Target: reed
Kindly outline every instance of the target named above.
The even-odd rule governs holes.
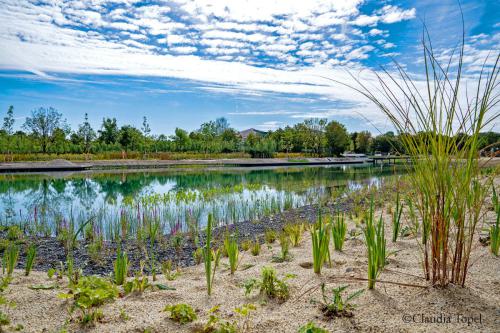
[[[330,232],[327,224],[323,223],[321,213],[320,211],[318,214],[318,221],[316,225],[311,226],[310,230],[312,241],[313,263],[313,269],[316,274],[321,274],[321,270],[325,262],[329,256],[329,252]]]
[[[5,256],[5,260],[7,272],[7,274],[10,278],[14,270],[17,265],[19,254],[19,246],[18,246],[12,242],[11,243],[6,250],[4,256]]]
[[[27,251],[26,261],[25,272],[25,276],[29,276],[30,273],[33,267],[37,252],[37,249],[35,245],[33,244],[31,245],[30,245]]]
[[[238,243],[235,236],[233,235],[226,234],[226,236],[224,240],[224,247],[228,257],[229,261],[230,269],[230,273],[233,274],[237,270],[239,254],[239,250]]]
[[[386,262],[386,249],[385,230],[382,215],[376,225],[374,221],[374,211],[373,196],[372,198],[368,218],[366,222],[366,226],[364,229],[365,243],[367,248],[368,264],[368,289],[374,289],[377,277],[384,267]]]
[[[334,248],[337,251],[342,251],[343,245],[345,240],[345,236],[347,231],[347,225],[345,221],[345,217],[343,213],[338,213],[335,219],[332,223],[332,236],[333,240]]]
[[[218,249],[213,252],[211,246],[212,237],[213,221],[213,215],[209,213],[206,231],[206,243],[203,249],[203,253],[205,273],[207,286],[207,292],[210,297],[211,294],[216,270],[218,266],[220,259],[220,250]],[[212,261],[214,262],[212,266]]]
[[[491,251],[495,256],[499,256],[500,240],[500,203],[493,183],[492,187],[493,195],[492,197],[493,207],[496,214],[496,220],[495,224],[490,227],[490,233],[489,231],[490,239],[490,247]]]
[[[396,195],[396,198],[395,209],[392,215],[392,242],[396,242],[398,237],[400,233],[401,225],[401,217],[403,209],[403,205],[400,201],[400,197],[399,190]]]
[[[495,108],[500,100],[498,80],[500,53],[496,50],[493,57],[488,56],[477,74],[468,74],[464,69],[465,33],[458,48],[444,63],[439,62],[443,58],[435,54],[428,31],[424,28],[422,43],[423,57],[422,68],[425,80],[416,79],[396,62],[395,71],[383,70],[382,74],[375,73],[376,87],[366,85],[358,77],[351,75],[355,85],[345,84],[362,94],[376,105],[390,120],[399,133],[402,144],[402,152],[408,155],[411,162],[406,165],[413,173],[410,179],[411,188],[415,191],[416,205],[425,229],[423,233],[423,267],[425,277],[434,285],[445,286],[451,283],[464,286],[470,264],[470,255],[485,199],[484,177],[480,172],[479,132],[489,128],[500,115]]]
[[[118,247],[117,256],[116,260],[114,262],[114,281],[116,285],[123,285],[125,282],[128,275],[129,265],[128,257],[126,253],[122,251],[120,247]]]

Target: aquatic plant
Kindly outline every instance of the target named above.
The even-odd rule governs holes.
[[[279,234],[280,252],[281,255],[279,259],[281,260],[279,261],[284,261],[288,260],[289,256],[290,256],[289,251],[290,240],[287,234],[283,232]]]
[[[304,230],[303,225],[302,223],[295,223],[291,224],[286,224],[284,228],[285,233],[289,236],[291,242],[293,247],[297,247],[299,246],[302,239],[302,235]]]
[[[126,279],[128,275],[129,265],[128,257],[126,253],[121,250],[121,247],[118,247],[116,260],[114,262],[114,281],[116,285],[123,285],[126,281]]]
[[[173,272],[173,267],[172,269],[173,264],[171,259],[164,261],[162,264],[162,272],[167,281],[171,281],[175,280],[180,274],[180,272],[176,271],[177,272]]]
[[[333,242],[335,251],[342,251],[343,246],[345,239],[345,238],[347,231],[347,225],[345,221],[345,217],[344,214],[339,212],[336,216],[334,220],[331,224]]]
[[[218,248],[213,255],[211,244],[212,238],[213,218],[212,214],[208,214],[208,219],[206,231],[206,237],[205,241],[206,243],[203,249],[204,264],[205,272],[207,287],[207,292],[209,296],[211,295],[213,283],[214,282],[215,274],[217,268],[220,260],[220,251]],[[214,262],[212,267],[212,261]]]
[[[365,242],[367,248],[368,264],[368,288],[373,290],[377,278],[380,272],[385,267],[386,253],[386,249],[385,230],[382,215],[381,215],[377,225],[375,225],[374,216],[373,197],[370,206],[369,216],[366,222],[366,227],[364,228]]]
[[[31,244],[33,245],[30,245],[27,251],[26,257],[25,276],[29,276],[30,273],[33,267],[37,252],[37,249],[35,244]]]
[[[287,276],[283,279],[279,279],[276,272],[274,268],[270,267],[263,267],[261,271],[261,278],[259,279],[252,278],[247,280],[244,284],[245,294],[247,296],[255,289],[259,289],[260,294],[269,297],[267,298],[277,299],[280,301],[286,301],[290,296],[289,288],[287,282],[285,281],[293,276]]]
[[[364,292],[364,288],[348,295],[347,297],[343,298],[342,293],[349,287],[346,285],[331,289],[331,292],[329,296],[326,290],[325,283],[321,283],[322,300],[321,304],[322,306],[321,310],[325,316],[330,317],[337,317],[345,315],[349,315],[349,310],[353,309],[355,305],[350,303],[350,301],[360,296]]]
[[[395,209],[392,215],[392,242],[396,242],[399,234],[400,234],[401,221],[401,217],[403,209],[403,205],[400,201],[400,195],[399,191],[397,191],[396,198]]]
[[[183,303],[172,305],[166,305],[163,311],[168,312],[170,319],[181,324],[185,324],[193,321],[197,319],[197,315],[191,306],[187,304]]]
[[[329,251],[330,233],[329,229],[328,224],[324,223],[320,211],[318,214],[318,221],[316,225],[311,226],[310,231],[312,242],[313,265],[313,269],[316,274],[321,274],[321,270],[323,266],[327,259],[330,255]]]
[[[254,256],[258,256],[260,254],[261,246],[259,240],[256,238],[253,243],[251,249],[251,254]]]
[[[238,266],[239,251],[238,244],[236,237],[233,235],[226,234],[224,241],[224,247],[229,259],[230,271],[231,274],[234,274]]]
[[[19,254],[19,246],[12,242],[11,243],[5,251],[4,255],[4,259],[8,277],[9,276],[11,276],[14,270],[17,265]]]
[[[492,189],[493,193],[492,198],[493,208],[496,215],[496,221],[494,225],[490,226],[489,234],[490,236],[490,247],[491,251],[495,256],[499,256],[500,242],[500,203],[493,183]]]
[[[267,244],[271,244],[275,242],[277,237],[277,234],[275,230],[271,229],[266,229],[264,235],[265,240]]]

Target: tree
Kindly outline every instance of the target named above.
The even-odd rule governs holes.
[[[230,128],[230,125],[227,119],[223,117],[219,118],[218,117],[215,121],[215,129],[216,135],[220,135],[225,131]]]
[[[23,127],[24,128],[29,131],[40,141],[41,148],[43,153],[46,153],[48,147],[50,143],[50,139],[57,128],[66,128],[67,126],[65,120],[62,120],[62,114],[52,107],[46,108],[41,107],[32,111],[31,117],[27,117]]]
[[[85,152],[88,154],[90,151],[91,146],[92,142],[96,137],[96,134],[92,127],[88,121],[88,115],[86,112],[84,118],[84,123],[80,125],[79,126],[78,132],[78,136],[81,137],[81,142],[83,143]]]
[[[346,129],[342,124],[336,121],[332,121],[326,125],[326,137],[327,141],[328,149],[332,154],[338,156],[344,152],[349,146],[350,142],[350,138]]]
[[[117,124],[117,122],[115,118],[111,119],[112,118],[104,118],[101,127],[102,128],[98,131],[99,135],[99,141],[108,144],[114,144],[118,141],[119,137],[119,130]]]
[[[187,150],[189,145],[190,139],[188,133],[184,130],[180,128],[176,128],[175,131],[175,135],[170,137],[174,142],[177,149],[178,150],[183,151]]]
[[[11,152],[11,145],[12,135],[14,130],[14,126],[15,120],[13,115],[13,111],[14,107],[11,105],[8,109],[6,117],[4,117],[4,121],[2,129],[5,131],[6,135],[7,145],[6,143],[7,153],[10,154]]]
[[[370,151],[371,147],[372,140],[371,133],[367,131],[363,131],[358,133],[357,134],[355,140],[355,152],[360,153],[366,154]]]
[[[294,133],[293,129],[287,126],[283,132],[280,143],[283,148],[284,149],[285,149],[287,156],[294,147]]]
[[[129,125],[126,125],[121,127],[119,134],[119,142],[120,144],[126,152],[135,144],[136,144],[140,143],[142,138],[142,134],[138,129],[134,127]]]

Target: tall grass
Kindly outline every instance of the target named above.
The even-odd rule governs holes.
[[[26,260],[25,272],[25,276],[29,276],[30,273],[33,267],[37,251],[36,245],[32,244],[33,245],[30,245],[27,251]]]
[[[7,276],[11,276],[17,264],[19,256],[19,246],[11,242],[4,254],[7,271]]]
[[[311,226],[310,230],[312,241],[313,263],[313,269],[316,274],[321,274],[321,270],[324,264],[329,256],[329,251],[330,233],[328,224],[323,223],[322,219],[321,212],[318,212],[318,221],[316,225]]]
[[[490,233],[489,231],[490,239],[490,247],[491,251],[495,256],[499,256],[500,240],[500,203],[493,183],[492,189],[493,193],[492,199],[494,211],[496,214],[496,220],[495,224],[490,227]]]
[[[392,232],[393,230],[392,238],[392,242],[396,242],[400,232],[401,222],[401,217],[403,209],[403,205],[400,201],[400,196],[398,190],[396,197],[396,204],[395,209],[392,216]]]
[[[213,218],[212,214],[208,214],[208,219],[206,231],[206,243],[203,249],[203,253],[205,273],[206,277],[207,288],[207,292],[210,297],[211,294],[216,270],[219,263],[220,257],[220,251],[218,248],[214,253],[211,247],[212,236],[213,222]],[[214,262],[212,266],[212,261]]]
[[[385,230],[382,215],[376,225],[374,221],[374,208],[373,199],[372,197],[369,214],[364,231],[366,247],[367,247],[368,263],[368,289],[374,289],[376,280],[386,263],[386,249]]]
[[[345,221],[345,217],[343,213],[338,213],[335,218],[335,219],[332,223],[332,235],[334,247],[336,251],[342,251],[343,245],[345,240],[345,236],[347,231],[347,225]]]
[[[122,251],[120,247],[119,246],[117,253],[117,257],[114,263],[114,281],[116,285],[123,285],[126,281],[126,279],[128,275],[129,266],[128,257],[126,253]]]
[[[475,72],[466,72],[464,68],[465,35],[457,51],[451,52],[449,58],[441,63],[442,55],[435,53],[428,32],[424,29],[422,40],[422,67],[424,80],[414,79],[406,69],[395,62],[395,70],[383,69],[381,73],[374,73],[376,84],[369,86],[353,75],[356,86],[346,84],[372,101],[390,120],[400,135],[404,152],[408,155],[411,161],[408,166],[414,172],[409,180],[416,194],[416,205],[424,226],[423,245],[423,258],[424,275],[434,285],[445,286],[450,283],[464,286],[470,263],[469,259],[486,192],[479,170],[479,132],[488,129],[500,115],[497,105],[500,99],[498,80],[500,52],[494,51],[495,56],[486,58],[480,70]]]
[[[233,235],[226,234],[226,236],[224,240],[224,244],[225,250],[228,256],[230,268],[230,272],[232,275],[236,271],[238,264],[239,252],[238,243],[235,236]]]

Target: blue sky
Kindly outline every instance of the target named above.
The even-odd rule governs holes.
[[[461,22],[458,2],[450,0],[435,1],[289,0],[174,0],[170,1],[106,0],[0,0],[0,115],[14,104],[19,126],[34,107],[53,106],[62,112],[72,126],[81,123],[86,111],[93,125],[98,128],[103,117],[116,117],[120,124],[130,123],[140,127],[143,116],[148,116],[153,132],[171,134],[176,127],[196,129],[200,123],[223,116],[237,129],[253,127],[265,130],[296,123],[306,118],[317,117],[339,120],[351,131],[368,129],[373,132],[390,129],[387,121],[376,108],[352,90],[325,79],[331,78],[344,82],[350,81],[347,71],[373,78],[369,71],[379,71],[381,66],[390,66],[393,58],[418,77],[421,58],[420,42],[423,21],[427,25],[437,52],[444,60],[461,39]],[[465,71],[472,79],[489,52],[500,49],[500,5],[498,1],[462,1],[466,36]]]

